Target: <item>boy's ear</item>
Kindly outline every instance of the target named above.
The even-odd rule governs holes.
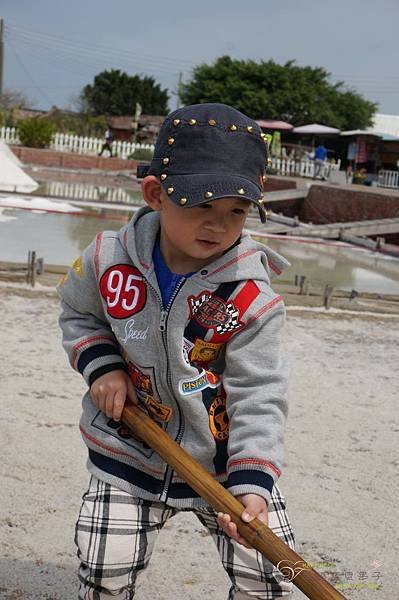
[[[162,208],[162,187],[158,179],[153,175],[149,175],[142,180],[141,184],[141,188],[144,199],[149,206],[155,211],[160,211]]]

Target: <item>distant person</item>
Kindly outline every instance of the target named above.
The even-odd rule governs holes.
[[[292,583],[257,551],[244,543],[229,515],[216,512],[157,455],[120,422],[126,396],[141,407],[245,505],[241,517],[246,523],[256,516],[289,546],[294,547],[293,532],[276,481],[280,475],[287,404],[288,370],[281,343],[285,312],[283,300],[271,287],[271,279],[289,265],[285,259],[242,231],[251,206],[257,206],[262,223],[266,221],[262,192],[268,151],[258,124],[244,114],[224,104],[201,104],[178,109],[164,120],[150,165],[139,168],[145,204],[120,231],[101,232],[75,263],[58,289],[62,302],[61,324],[64,346],[75,369],[81,373],[87,383],[80,428],[88,450],[89,489],[84,496],[76,531],[80,569],[79,599],[134,599],[136,581],[148,564],[157,537],[166,521],[182,510],[190,510],[208,530],[219,551],[221,562],[231,580],[229,600],[271,600],[291,595]]]
[[[323,144],[319,144],[316,148],[314,154],[314,172],[313,179],[317,179],[319,176],[324,180],[326,180],[325,171],[327,155],[327,150]]]
[[[352,184],[353,182],[353,178],[354,174],[353,165],[350,163],[349,163],[346,168],[346,183],[348,184]]]
[[[111,158],[113,156],[112,151],[112,145],[114,138],[112,133],[108,128],[105,133],[104,140],[100,153],[98,153],[98,156],[102,156],[104,150],[108,150]]]

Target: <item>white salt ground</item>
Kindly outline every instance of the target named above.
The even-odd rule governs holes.
[[[301,316],[288,315],[285,337],[292,364],[291,406],[286,439],[286,461],[281,484],[298,537],[298,551],[308,562],[319,565],[319,571],[339,583],[344,594],[356,600],[393,600],[398,598],[397,572],[398,476],[399,459],[398,444],[399,422],[397,407],[399,320],[356,318],[352,315],[321,318],[304,311]],[[76,561],[73,540],[74,523],[88,478],[85,469],[85,452],[77,427],[84,384],[71,370],[61,347],[57,323],[58,307],[56,298],[14,289],[0,288],[0,361],[1,367],[0,460],[0,598],[4,600],[72,600],[77,597]],[[197,600],[205,598],[226,600],[229,585],[209,536],[191,515],[180,515],[170,522],[161,535],[151,564],[136,595],[138,600]],[[305,598],[299,591],[293,598]]]

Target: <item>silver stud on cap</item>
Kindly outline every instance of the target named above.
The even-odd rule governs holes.
[[[171,145],[169,146],[173,145],[173,144],[175,140],[174,138],[169,138],[168,141],[168,145]]]
[[[167,190],[168,195],[170,195],[174,192],[174,188],[171,186],[172,187],[168,187]]]
[[[235,131],[237,130],[237,126],[233,124],[229,126],[230,131]]]
[[[163,173],[162,175],[161,173],[160,179],[161,177],[161,181],[163,181],[167,178],[167,174]]]
[[[193,118],[188,121],[189,125],[195,125],[197,123],[196,119]]]
[[[188,198],[182,197],[179,202],[182,206],[186,204],[188,200],[186,199]]]
[[[237,190],[240,195],[244,195],[245,194],[245,190],[244,188],[240,188]]]
[[[162,163],[165,165],[168,165],[170,160],[168,157],[166,157],[162,159]]]
[[[248,132],[251,133],[253,132],[253,126],[248,126],[247,129]]]
[[[216,120],[214,119],[210,119],[209,118],[208,123],[211,126],[215,126],[216,124]]]
[[[173,125],[176,126],[178,126],[180,123],[180,119],[174,119],[173,121]]]
[[[204,194],[205,198],[209,198],[208,199],[213,197],[213,193],[210,191],[206,191]]]

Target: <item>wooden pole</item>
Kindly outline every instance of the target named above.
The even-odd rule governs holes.
[[[324,289],[323,298],[323,303],[327,311],[330,308],[331,304],[332,297],[333,291],[333,287],[327,284]]]
[[[253,519],[250,523],[246,523],[240,518],[244,508],[242,504],[220,484],[190,455],[137,406],[127,400],[122,415],[122,420],[138,437],[156,451],[161,457],[168,464],[210,505],[218,512],[230,514],[231,518],[236,524],[241,535],[247,540],[249,544],[260,552],[271,562],[311,600],[337,600],[346,598],[272,532],[267,526],[257,519]]]
[[[31,279],[31,284],[33,288],[35,286],[36,272],[36,251],[32,251],[31,254],[31,267],[30,271]]]
[[[31,280],[30,278],[31,264],[31,252],[29,249],[28,253],[27,266],[27,271],[26,280],[27,284],[29,284]]]

